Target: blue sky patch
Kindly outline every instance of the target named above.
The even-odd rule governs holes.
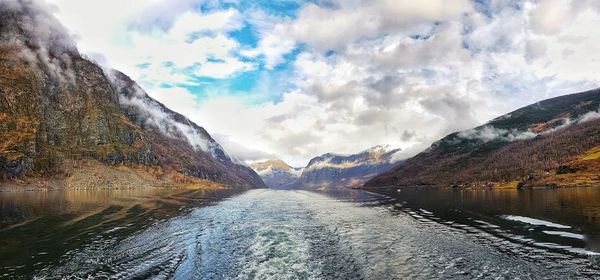
[[[259,34],[253,26],[248,23],[246,23],[242,29],[231,31],[228,34],[229,37],[234,39],[241,44],[240,45],[244,47],[253,48],[257,47],[259,39]]]

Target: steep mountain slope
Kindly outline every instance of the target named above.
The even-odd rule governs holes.
[[[122,164],[143,169],[152,169],[152,173],[162,178],[194,182],[198,179],[205,179],[234,186],[265,186],[258,175],[248,167],[234,162],[210,136],[206,131],[183,116],[172,111],[150,97],[134,82],[119,71],[105,70],[80,55],[74,43],[63,27],[47,12],[48,8],[36,2],[25,0],[7,0],[0,3],[0,116],[0,180],[28,176],[48,176],[72,172],[77,161],[92,160],[105,164]]]
[[[269,160],[267,161],[254,163],[250,165],[261,177],[267,186],[271,188],[280,189],[290,189],[296,187],[296,182],[302,172],[302,168],[295,168],[290,166],[282,160]]]
[[[520,109],[495,119],[484,125],[470,130],[453,133],[438,141],[429,148],[401,165],[374,178],[365,184],[366,189],[391,186],[420,185],[486,187],[564,186],[595,185],[600,183],[600,164],[599,160],[600,134],[600,89],[586,92],[563,96],[542,101]]]
[[[312,159],[304,169],[300,177],[297,182],[298,187],[311,189],[336,187],[356,187],[361,185],[374,176],[400,163],[393,157],[400,149],[391,149],[387,146],[376,146],[362,152],[351,155],[339,155],[328,153]]]

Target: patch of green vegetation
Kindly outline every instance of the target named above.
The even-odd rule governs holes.
[[[600,159],[600,147],[596,147],[586,152],[586,153],[582,159],[582,160],[586,161]]]
[[[509,182],[498,185],[497,189],[517,189],[518,186],[520,182],[518,181],[513,181]]]
[[[16,161],[22,158],[24,155],[23,153],[16,151],[7,151],[3,152],[0,152],[0,156],[4,158],[8,161]]]
[[[62,165],[62,157],[55,151],[50,150],[46,152],[37,156],[34,160],[34,167],[35,171],[45,174],[55,173]]]

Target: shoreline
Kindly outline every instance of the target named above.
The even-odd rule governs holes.
[[[60,190],[83,190],[106,189],[181,189],[210,190],[238,188],[243,189],[252,187],[243,186],[238,187],[185,175],[170,169],[164,169],[160,167],[117,165],[107,165],[94,160],[81,160],[74,164],[63,166],[62,170],[51,175],[35,174],[28,176],[0,181],[0,192],[37,191]]]

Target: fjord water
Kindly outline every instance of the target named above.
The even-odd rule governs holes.
[[[580,189],[511,191],[440,191],[406,190],[386,196],[356,190],[325,194],[311,192],[260,189],[237,193],[229,191],[167,190],[154,189],[130,190],[60,191],[0,193],[0,277],[47,278],[80,277],[127,279],[320,279],[467,278],[600,278],[600,269],[593,240],[598,231],[596,211],[600,211],[600,189]]]

